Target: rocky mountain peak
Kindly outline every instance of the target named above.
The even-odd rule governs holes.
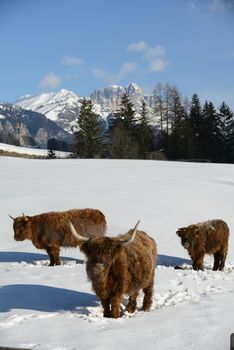
[[[45,115],[48,118],[55,122],[66,131],[72,133],[74,132],[76,125],[76,121],[79,115],[79,111],[82,98],[75,92],[66,89],[62,89],[56,92],[43,93],[32,96],[26,96],[19,99],[16,104],[26,109],[38,112]],[[136,111],[139,113],[143,98],[149,107],[149,111],[153,106],[153,96],[145,95],[142,89],[136,83],[130,83],[125,87],[117,85],[111,85],[102,89],[95,89],[90,96],[91,100],[94,105],[94,109],[105,121],[110,114],[119,109],[121,98],[124,92],[127,91]]]

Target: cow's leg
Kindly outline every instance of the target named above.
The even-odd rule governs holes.
[[[225,264],[226,257],[227,253],[226,251],[222,251],[224,252],[220,253],[220,261],[219,270],[222,271],[223,271]]]
[[[145,292],[143,303],[142,310],[144,311],[148,311],[150,308],[152,304],[153,288],[153,281],[149,286],[143,289],[144,294]]]
[[[54,257],[52,253],[50,248],[46,248],[47,254],[48,254],[50,259],[50,263],[49,266],[54,266],[55,264]]]
[[[220,252],[216,252],[214,255],[214,260],[213,271],[217,271],[219,269],[220,263],[220,259],[221,257]]]
[[[137,303],[136,301],[138,294],[138,292],[133,292],[135,293],[130,294],[128,303],[126,307],[126,311],[130,313],[131,313],[135,312]]]
[[[60,248],[56,246],[54,247],[55,246],[51,247],[52,246],[48,247],[47,248],[46,250],[50,258],[50,262],[49,266],[60,265],[61,265],[61,262],[59,257],[60,249]]]
[[[104,310],[103,313],[103,315],[104,317],[108,317],[112,316],[110,314],[110,300],[108,299],[102,299],[101,302],[102,305]]]
[[[111,303],[111,308],[110,317],[115,318],[119,318],[120,316],[120,304],[122,299],[122,295],[118,295],[113,297],[112,296]]]
[[[196,270],[202,270],[203,272],[204,268],[203,262],[204,256],[204,254],[200,254],[200,255],[196,257],[193,261],[193,269]]]

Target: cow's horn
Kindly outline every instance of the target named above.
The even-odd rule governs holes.
[[[12,217],[9,213],[9,217],[14,221],[15,219],[16,218]]]
[[[27,216],[23,213],[22,214],[25,221],[29,221],[28,220]]]
[[[132,231],[129,238],[129,234],[128,233],[128,238],[125,238],[125,235],[120,239],[118,241],[119,244],[125,246],[131,243],[131,241],[132,243],[134,239],[137,231],[138,226],[140,222],[140,220],[139,220]]]
[[[71,222],[69,220],[69,224],[71,231],[71,232],[76,239],[81,242],[84,242],[89,240],[89,238],[87,237],[82,236],[76,232],[75,228]]]

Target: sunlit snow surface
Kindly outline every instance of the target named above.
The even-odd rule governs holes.
[[[92,160],[31,160],[0,157],[0,203],[1,207],[0,228],[0,346],[11,346],[34,349],[79,350],[156,349],[165,350],[174,349],[223,350],[229,348],[230,334],[234,332],[233,313],[234,287],[234,241],[233,237],[234,221],[234,166],[230,165],[144,161]],[[123,317],[118,320],[103,318],[101,306],[86,277],[84,257],[77,249],[63,249],[61,253],[63,266],[48,267],[49,260],[45,252],[36,249],[30,241],[16,242],[13,238],[12,220],[7,215],[18,216],[23,212],[30,215],[53,210],[63,210],[86,207],[98,208],[105,213],[108,224],[108,236],[123,233],[134,226],[137,221],[141,219],[140,228],[154,237],[158,244],[159,260],[155,276],[155,289],[153,306],[150,312],[145,313],[140,311],[143,294],[138,297],[138,311],[132,315],[125,313],[126,298],[122,301]],[[215,218],[225,219],[230,227],[230,243],[225,272],[212,272],[213,259],[207,255],[205,262],[205,272],[192,271],[189,257],[181,245],[175,233],[178,227]],[[183,269],[175,270],[174,265],[181,265]]]
[[[48,153],[48,149],[40,149],[36,148],[24,147],[17,146],[1,143],[0,144],[0,151],[3,150],[1,151],[13,152],[19,154],[25,154],[29,155],[34,156],[34,155],[40,157],[46,157]],[[65,158],[69,157],[70,152],[55,151],[56,156],[60,158]]]

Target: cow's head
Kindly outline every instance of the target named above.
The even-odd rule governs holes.
[[[30,218],[26,216],[24,215],[26,214],[22,214],[22,216],[14,218],[13,217],[9,215],[12,220],[13,220],[14,238],[17,241],[22,241],[26,239],[31,239],[32,233],[31,229],[31,225]]]
[[[189,225],[191,226],[179,228],[176,232],[176,233],[181,239],[181,243],[184,248],[187,249],[191,248],[195,241],[198,237],[200,232],[199,227],[196,225]]]
[[[88,276],[92,282],[94,288],[96,292],[99,296],[105,297],[105,289],[109,287],[107,286],[109,274],[115,260],[123,251],[125,246],[129,245],[134,240],[139,222],[135,225],[134,229],[121,236],[115,237],[96,237],[90,238],[82,236],[76,232],[74,227],[70,221],[69,223],[70,229],[73,235],[79,243],[80,250],[85,254],[87,259],[86,268]]]

